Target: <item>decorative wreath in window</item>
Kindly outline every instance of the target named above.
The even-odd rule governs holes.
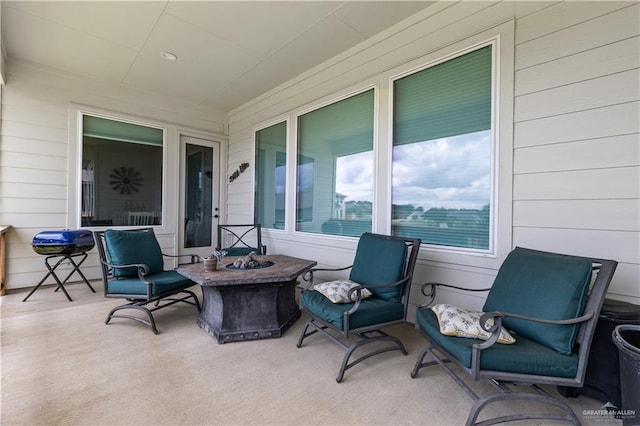
[[[133,168],[121,166],[121,167],[114,169],[112,173],[108,176],[111,178],[110,185],[113,187],[114,191],[118,191],[122,194],[130,195],[133,192],[138,192],[138,187],[142,186],[143,179],[140,175],[140,172],[134,170]]]

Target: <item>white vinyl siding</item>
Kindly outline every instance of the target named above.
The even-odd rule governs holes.
[[[499,180],[499,185],[507,185],[514,198],[499,196],[498,207],[502,210],[497,224],[510,223],[507,240],[498,241],[500,245],[518,246],[615,259],[621,262],[610,290],[610,297],[640,303],[639,179],[638,70],[638,2],[504,2],[497,4],[481,2],[439,2],[359,46],[323,64],[230,113],[230,167],[251,157],[250,130],[252,126],[373,82],[379,84],[381,99],[388,98],[386,80],[374,78],[389,69],[420,67],[419,57],[432,58],[440,51],[468,48],[475,35],[513,21],[514,36],[511,42],[515,59],[501,52],[498,61],[513,61],[513,74],[499,76],[504,87],[501,96],[512,86],[513,118],[508,110],[501,110],[498,120],[513,120],[513,135],[503,134],[498,146],[510,149],[501,153],[499,168],[509,168],[510,177]],[[449,257],[444,253],[423,251],[418,262],[411,299],[416,304],[421,302],[417,284],[431,280],[485,287],[491,284],[500,260],[492,263],[469,257]],[[299,237],[280,232],[267,232],[268,244],[280,253],[304,254],[326,266],[345,266],[354,255],[354,244]],[[229,200],[243,207],[251,201],[251,181],[244,186],[229,187]],[[481,306],[483,297],[443,292],[440,300],[475,307]],[[381,140],[390,128],[388,108],[382,108],[376,118]],[[378,179],[389,179],[386,163],[389,153],[382,150],[377,157]],[[377,196],[386,203],[391,195],[382,188]],[[290,139],[295,136],[295,129],[290,129]],[[377,216],[387,221],[383,211]],[[498,238],[505,235],[499,229]]]
[[[608,257],[620,262],[609,292],[610,297],[640,303],[640,194],[640,178],[639,103],[640,97],[638,3],[595,2],[578,5],[558,4],[522,18],[516,25],[524,30],[516,35],[514,153],[514,244],[518,245],[577,254]]]
[[[35,286],[46,273],[43,257],[34,253],[31,247],[32,236],[43,230],[73,228],[77,225],[70,219],[76,215],[69,212],[70,192],[68,184],[69,167],[75,167],[69,156],[69,137],[73,132],[70,126],[69,111],[71,103],[76,102],[116,113],[121,116],[139,116],[169,124],[168,143],[170,147],[171,172],[178,176],[178,154],[177,129],[199,129],[203,132],[222,134],[227,119],[222,112],[190,104],[184,104],[172,98],[155,97],[132,89],[102,84],[53,73],[24,64],[8,61],[5,68],[7,85],[2,88],[2,110],[0,134],[0,223],[12,226],[7,238],[7,274],[5,283],[8,289]],[[168,254],[175,250],[177,238],[175,230],[167,228],[158,235],[161,246]],[[97,256],[91,255],[82,270],[90,278],[98,278]],[[177,196],[177,186],[166,191],[174,200]],[[175,221],[177,210],[171,214]],[[79,279],[75,274],[72,280]]]

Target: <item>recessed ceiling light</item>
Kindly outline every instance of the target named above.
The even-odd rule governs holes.
[[[177,56],[174,54],[170,52],[161,52],[160,56],[164,59],[169,61],[173,61],[177,60]]]

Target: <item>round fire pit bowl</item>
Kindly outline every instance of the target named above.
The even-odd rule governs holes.
[[[237,267],[232,263],[225,265],[226,268],[232,270],[254,270],[267,268],[272,266],[276,264],[272,261],[267,261],[266,263],[262,264],[260,264],[256,265],[258,266],[241,268]]]

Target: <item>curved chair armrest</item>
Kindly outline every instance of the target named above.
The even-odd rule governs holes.
[[[314,268],[308,271],[302,275],[302,280],[309,283],[306,286],[302,287],[302,291],[310,290],[313,284],[314,278],[314,273],[320,271],[331,271],[329,272],[337,271],[341,271],[346,270],[351,268],[353,266],[348,266],[341,268]]]
[[[461,287],[443,283],[437,282],[429,282],[421,285],[420,289],[422,294],[427,297],[427,301],[419,307],[425,307],[430,305],[435,300],[437,287],[444,287],[456,289],[458,290],[475,292],[488,291],[491,289],[489,288],[475,289]]]
[[[359,285],[350,289],[347,293],[347,299],[350,300],[354,300],[354,304],[349,310],[344,313],[345,316],[348,316],[352,314],[357,311],[362,301],[362,292],[366,287]],[[354,292],[356,294],[355,301],[353,297]]]
[[[472,346],[473,355],[472,356],[472,368],[477,374],[479,366],[479,352],[488,348],[497,342],[502,328],[502,319],[507,317],[536,322],[548,324],[565,325],[576,324],[590,320],[593,316],[593,312],[578,317],[562,320],[551,320],[533,317],[512,313],[496,311],[492,311],[483,314],[480,318],[480,326],[486,331],[492,333],[490,337],[485,341]],[[486,325],[491,318],[493,321],[492,325]]]
[[[409,281],[409,276],[402,279],[393,283],[387,284],[372,284],[364,286],[360,285],[355,286],[348,291],[347,296],[348,299],[352,299],[352,296],[355,291],[356,297],[353,306],[349,310],[344,312],[345,318],[351,315],[357,311],[362,301],[362,290],[366,289],[377,288],[389,288],[399,286],[404,284]]]
[[[121,265],[117,264],[113,264],[103,260],[100,260],[102,264],[103,264],[112,270],[115,269],[121,269],[130,268],[134,267],[138,269],[138,273],[139,277],[143,277],[149,273],[149,266],[145,264],[127,264]]]
[[[492,312],[488,312],[483,314],[480,319],[480,324],[486,331],[491,332],[499,329],[498,325],[501,326],[502,318],[512,318],[548,324],[565,325],[577,324],[582,322],[587,321],[593,317],[593,312],[577,317],[561,320],[552,320],[526,316],[518,314],[498,311],[494,311]],[[489,319],[493,319],[493,327],[487,327],[486,324]]]

